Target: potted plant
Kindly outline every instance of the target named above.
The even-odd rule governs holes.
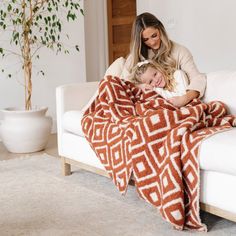
[[[50,133],[52,122],[51,118],[44,116],[48,108],[35,109],[32,105],[32,77],[33,63],[40,58],[40,49],[47,48],[55,51],[55,53],[69,53],[68,49],[64,47],[63,39],[70,36],[64,34],[63,23],[77,20],[79,14],[83,14],[80,4],[80,0],[2,0],[0,3],[0,32],[6,32],[10,37],[10,44],[4,48],[0,46],[0,56],[5,57],[10,54],[12,54],[20,59],[20,66],[23,71],[24,82],[23,83],[25,94],[25,105],[24,109],[7,108],[3,110],[4,115],[4,119],[1,125],[1,132],[3,142],[10,152],[17,152],[17,153],[38,151],[44,148]],[[7,72],[7,77],[12,77],[12,73]],[[78,45],[74,45],[75,50],[79,51]],[[1,72],[6,72],[2,67]],[[13,120],[12,113],[15,117]],[[43,71],[39,70],[43,75]]]

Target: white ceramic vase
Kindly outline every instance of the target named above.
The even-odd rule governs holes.
[[[2,110],[3,115],[3,119],[0,127],[1,131],[1,135],[2,141],[9,152],[16,153],[29,153],[39,151],[44,149],[48,141],[52,126],[52,117],[45,116],[48,109],[49,108],[44,107],[40,108],[35,108],[29,111],[22,109],[13,108],[9,108]]]

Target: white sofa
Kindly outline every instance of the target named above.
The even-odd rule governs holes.
[[[200,201],[202,209],[230,220],[236,221],[236,128],[232,128],[231,130],[215,134],[202,142],[199,153],[201,176]],[[70,84],[61,86],[56,89],[58,144],[59,155],[62,157],[62,167],[64,175],[69,175],[71,172],[71,164],[74,164],[82,168],[107,176],[104,168],[86,140],[83,135],[80,121],[84,111],[93,98],[98,86],[98,82],[89,82],[87,83]],[[207,74],[207,87],[204,99],[206,102],[214,100],[219,100],[227,104],[231,114],[236,114],[236,71],[220,71]]]

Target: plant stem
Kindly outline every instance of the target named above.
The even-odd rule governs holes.
[[[23,40],[23,53],[24,67],[23,65],[24,70],[25,90],[25,108],[26,110],[30,110],[32,107],[31,101],[32,89],[32,83],[31,79],[32,75],[32,60],[31,56],[30,39],[30,33],[31,23],[32,11],[31,0],[30,1],[30,14],[29,19],[27,19],[26,12],[26,4],[25,0],[22,1],[23,12],[24,16],[23,17],[23,25],[22,23],[24,37]]]

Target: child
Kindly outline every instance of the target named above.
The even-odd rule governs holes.
[[[151,60],[144,60],[146,61],[138,62],[133,71],[133,78],[131,81],[143,90],[149,89],[153,89],[164,98],[167,99],[176,96],[181,96],[185,94],[186,92],[187,82],[187,78],[184,72],[180,70],[176,70],[173,75],[168,74],[168,72],[158,65],[155,61]]]

